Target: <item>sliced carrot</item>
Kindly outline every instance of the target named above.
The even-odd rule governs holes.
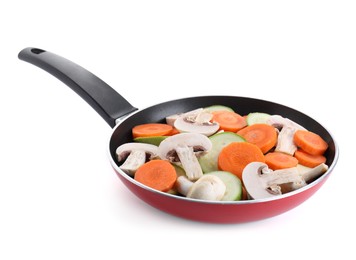
[[[139,167],[134,176],[134,179],[143,184],[154,189],[165,192],[169,191],[174,185],[177,179],[177,175],[175,169],[168,161],[162,160],[152,160]]]
[[[133,138],[140,137],[159,136],[169,135],[173,130],[173,128],[171,125],[160,123],[146,123],[148,124],[144,124],[138,125],[132,128],[132,130]]]
[[[304,151],[312,155],[321,155],[327,150],[328,146],[328,144],[317,134],[309,131],[303,130],[297,130],[294,135],[294,143]]]
[[[222,111],[218,111],[212,112],[213,116],[212,121],[215,122],[219,123],[220,127],[220,130],[228,131],[232,132],[236,132],[241,129],[247,125],[246,120],[245,118],[238,114],[234,112],[220,110]]]
[[[246,141],[254,144],[258,146],[264,154],[268,152],[270,150],[276,145],[278,136],[276,131],[274,127],[270,125],[264,124],[253,124],[251,125],[246,127],[238,131],[237,134],[238,134],[245,138]]]
[[[265,162],[268,166],[270,169],[274,170],[283,169],[287,168],[296,167],[298,163],[298,161],[294,156],[280,152],[270,152],[265,155]]]
[[[218,157],[218,166],[221,170],[230,172],[234,174],[242,180],[242,173],[245,166],[251,162],[264,162],[265,160],[264,156],[262,152],[258,146],[247,142],[233,142],[223,148],[220,153]]]
[[[174,128],[172,130],[168,135],[173,135],[181,133],[180,132],[178,129]]]
[[[300,149],[299,149],[295,152],[294,156],[298,159],[299,163],[300,164],[308,167],[313,168],[321,164],[326,162],[326,157],[322,155],[313,155],[309,154],[304,151]]]

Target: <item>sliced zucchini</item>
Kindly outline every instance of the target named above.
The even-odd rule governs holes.
[[[138,137],[134,139],[134,142],[146,143],[151,144],[158,146],[161,142],[162,141],[169,136],[153,136],[151,137]]]
[[[229,111],[233,112],[235,111],[231,108],[226,106],[220,105],[214,105],[210,106],[205,108],[203,108],[209,112],[220,111]]]
[[[222,201],[232,201],[241,200],[242,196],[242,183],[240,179],[235,175],[229,172],[225,171],[213,171],[215,172],[206,173],[207,175],[209,174],[214,175],[220,178],[224,183],[226,187],[226,190],[224,195],[222,199]]]
[[[186,176],[186,174],[183,168],[175,164],[172,164],[175,169],[177,176],[177,177],[182,176]]]
[[[253,112],[248,114],[246,119],[247,123],[247,125],[258,124],[262,123],[266,124],[268,119],[270,116],[270,114],[258,112]]]
[[[212,143],[212,149],[206,154],[199,158],[199,162],[202,169],[204,173],[206,173],[219,170],[218,169],[218,157],[220,153],[220,152],[224,147],[233,142],[245,142],[245,139],[239,135],[235,133],[231,132],[222,132],[213,135],[209,137]]]

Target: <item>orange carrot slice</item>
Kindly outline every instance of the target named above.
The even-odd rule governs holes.
[[[276,131],[274,127],[270,125],[264,124],[253,124],[251,125],[246,127],[238,131],[237,134],[238,134],[245,138],[246,141],[254,144],[258,146],[264,154],[266,153],[276,145],[278,136]]]
[[[154,189],[165,192],[169,191],[174,185],[177,179],[177,175],[175,169],[168,161],[162,160],[152,160],[139,167],[134,176],[134,179],[143,184]]]
[[[246,142],[233,142],[223,148],[220,153],[218,159],[218,166],[221,170],[230,172],[234,174],[242,180],[242,173],[245,166],[251,162],[264,162],[265,160],[264,156],[261,150],[256,145]]]
[[[181,132],[179,130],[173,127],[172,131],[168,134],[166,135],[173,135],[178,134]]]
[[[312,168],[313,168],[321,164],[326,162],[326,157],[322,155],[313,155],[309,154],[302,150],[298,149],[295,153],[294,155],[297,159],[299,162],[299,164]]]
[[[220,110],[222,111],[216,111],[212,113],[213,115],[212,121],[215,122],[219,123],[220,127],[220,130],[228,131],[232,132],[236,132],[241,129],[247,125],[246,120],[245,118],[238,114],[234,112]]]
[[[159,136],[169,135],[173,130],[173,128],[171,125],[160,123],[146,123],[148,124],[144,124],[138,125],[132,128],[132,130],[133,138],[140,137]]]
[[[312,155],[321,155],[327,150],[328,146],[328,144],[317,134],[309,131],[303,130],[297,130],[294,135],[294,143],[304,151]]]
[[[280,152],[270,152],[265,155],[265,162],[268,166],[270,169],[274,170],[283,169],[287,168],[296,167],[298,163],[298,161],[294,156]]]

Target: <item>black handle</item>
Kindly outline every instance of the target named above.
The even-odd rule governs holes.
[[[50,52],[36,48],[29,47],[22,50],[18,55],[19,59],[26,61],[46,71],[60,80],[67,85],[79,95],[93,108],[97,111],[100,115],[111,127],[115,127],[115,120],[136,110],[129,102],[107,84],[90,72],[78,65],[62,57]]]

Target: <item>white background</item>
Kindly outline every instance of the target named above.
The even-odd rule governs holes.
[[[0,13],[0,92],[0,259],[121,259],[125,256],[136,259],[259,259],[287,258],[291,259],[334,258],[355,259],[354,245],[356,228],[355,199],[355,96],[350,92],[356,82],[356,7],[353,1],[160,1],[41,1],[37,0],[25,1],[13,0],[1,4]],[[313,117],[331,131],[340,147],[340,157],[337,166],[324,186],[310,199],[295,209],[274,218],[246,224],[216,225],[185,220],[161,212],[147,205],[129,192],[111,169],[106,151],[111,129],[85,102],[61,82],[45,72],[17,58],[18,51],[28,46],[41,48],[61,55],[81,65],[96,74],[119,92],[134,106],[142,108],[171,99],[200,95],[231,95],[261,98],[288,105]]]

